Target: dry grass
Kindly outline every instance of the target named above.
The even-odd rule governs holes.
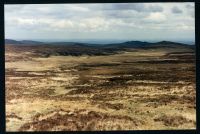
[[[15,53],[15,49],[10,46],[6,51],[6,131],[34,131],[87,130],[131,130],[188,129],[196,129],[196,109],[195,70],[194,54],[179,50],[177,54],[174,50],[159,49],[131,51],[113,55],[95,56],[52,56],[44,58],[37,55],[31,51],[24,54],[19,49]],[[23,61],[19,59],[23,57]],[[187,61],[188,57],[191,60]]]

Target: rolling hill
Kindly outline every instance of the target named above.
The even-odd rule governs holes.
[[[160,49],[171,50],[190,51],[194,51],[195,47],[195,45],[190,45],[179,43],[167,41],[156,42],[154,43],[138,41],[129,41],[121,43],[105,44],[106,45],[94,44],[85,43],[71,42],[42,42],[27,40],[17,41],[15,40],[5,39],[6,49],[8,51],[11,45],[13,50],[17,52],[18,51],[30,51],[36,54],[43,55],[41,56],[60,55],[66,56],[69,55],[75,56],[86,55],[108,55],[120,53],[124,51],[137,51],[137,49]]]

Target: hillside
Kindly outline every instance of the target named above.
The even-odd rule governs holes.
[[[153,43],[138,41],[130,41],[122,43],[108,44],[104,45],[94,44],[81,43],[71,42],[44,42],[30,41],[26,40],[20,41],[6,39],[5,42],[7,51],[11,50],[11,49],[17,52],[22,51],[30,51],[38,55],[42,56],[47,57],[51,55],[61,55],[65,56],[70,55],[74,56],[87,55],[108,55],[120,53],[126,51],[136,51],[139,49],[164,49],[167,51],[194,51],[195,47],[194,45],[190,45],[179,43],[174,42],[164,41]]]

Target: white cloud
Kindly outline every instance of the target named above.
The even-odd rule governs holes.
[[[162,13],[152,13],[147,17],[144,19],[148,22],[161,22],[166,21],[166,16]]]
[[[51,23],[50,24],[51,27],[54,28],[62,29],[67,28],[74,28],[74,23],[72,21],[68,20],[59,20],[61,21],[54,22],[54,21]]]
[[[44,35],[50,38],[58,37],[62,38],[74,36],[78,37],[91,38],[97,37],[98,38],[104,37],[111,38],[118,38],[137,37],[130,35],[135,35],[139,36],[140,33],[141,38],[148,38],[148,36],[145,36],[147,31],[151,33],[155,33],[153,38],[158,38],[164,34],[160,31],[165,30],[172,34],[178,32],[182,33],[184,32],[190,34],[191,37],[194,36],[194,3],[138,3],[118,4],[114,4],[108,3],[110,4],[44,4],[28,5],[24,4],[20,5],[5,5],[5,30],[6,38],[22,38],[29,35],[30,37],[34,36],[36,38],[43,38]],[[175,10],[176,14],[172,12],[173,6]],[[178,11],[179,8],[183,12]],[[176,36],[180,36],[177,33]]]
[[[77,6],[72,6],[68,7],[70,6],[65,7],[69,10],[74,11],[85,12],[89,11],[89,9],[85,7]]]
[[[184,23],[181,23],[177,25],[177,29],[180,30],[194,30],[194,26],[191,26]]]

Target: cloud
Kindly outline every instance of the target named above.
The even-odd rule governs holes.
[[[77,27],[82,28],[86,31],[88,30],[89,31],[100,31],[108,29],[109,26],[109,22],[102,18],[97,17],[93,17],[95,18],[84,19],[77,24]]]
[[[165,21],[166,21],[166,16],[164,14],[160,13],[152,13],[147,17],[145,18],[146,22],[155,23],[159,23]]]
[[[79,12],[85,12],[90,11],[89,8],[85,7],[83,7],[80,5],[70,6],[66,5],[65,7],[67,10]]]
[[[102,7],[101,9],[106,10],[133,10],[137,12],[162,12],[163,10],[164,9],[160,6],[156,5],[151,5],[149,6],[148,4],[138,3],[133,4],[127,3],[123,3],[119,4],[113,4]]]
[[[104,38],[102,37],[111,38],[132,38],[141,36],[141,38],[149,38],[146,33],[154,33],[154,38],[158,38],[163,35],[163,30],[167,31],[173,35],[173,33],[190,33],[190,38],[194,33],[194,3],[109,3],[105,4],[37,4],[33,5],[29,4],[15,5],[5,5],[5,32],[6,38],[20,38],[27,37],[44,38],[42,37],[51,38],[57,38],[55,37],[64,38],[66,37],[71,38]],[[179,37],[179,34],[175,35]]]
[[[162,12],[163,10],[164,9],[160,6],[153,5],[155,6],[152,5],[148,7],[148,10],[154,12]]]
[[[105,30],[112,24],[110,21],[106,21],[105,19],[98,17],[92,17],[94,18],[89,18],[78,20],[79,21],[73,20],[65,20],[67,19],[58,20],[46,18],[35,19],[31,18],[27,19],[28,18],[13,18],[9,21],[12,21],[16,23],[14,24],[22,28],[24,27],[31,28],[40,27],[40,29],[48,30],[46,29],[48,28],[51,32],[51,30],[55,31],[62,30],[60,31],[66,30],[71,31],[69,30],[78,31],[87,32],[96,31],[100,31]]]
[[[188,16],[189,14],[191,18],[194,18],[195,14],[194,13],[194,8],[195,10],[194,6],[194,2],[193,4],[189,4],[185,5],[185,6],[187,10]]]
[[[194,9],[194,4],[189,4],[185,5],[186,8],[190,9]]]
[[[175,5],[172,9],[172,13],[179,14],[183,12],[183,11],[176,6]]]
[[[113,4],[110,9],[111,10],[133,10],[138,12],[142,12],[145,7],[143,4],[137,4],[131,5],[133,4],[129,4],[125,3],[127,4]]]
[[[184,23],[182,23],[178,25],[177,28],[177,29],[182,30],[194,30],[194,26],[191,26]]]
[[[16,12],[17,9],[17,11],[24,10],[22,9],[26,6],[24,5],[14,5],[10,6],[5,6],[6,8],[5,7],[5,12],[10,12],[8,13]]]

